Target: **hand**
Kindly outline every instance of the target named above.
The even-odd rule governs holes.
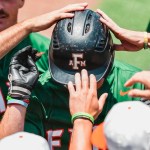
[[[70,102],[69,100],[70,111],[71,115],[72,115],[78,112],[83,112],[87,113],[91,115],[96,119],[101,112],[103,108],[105,101],[107,97],[107,93],[104,93],[98,100],[97,95],[97,85],[95,76],[91,74],[89,78],[86,70],[85,69],[81,71],[81,78],[79,73],[77,73],[75,75],[75,87],[74,87],[72,82],[70,82],[68,83],[68,87],[70,95]]]
[[[138,82],[144,84],[146,88],[145,90],[133,89],[130,90],[128,94],[129,96],[134,97],[140,97],[146,99],[150,99],[150,71],[141,71],[143,72],[139,72],[132,76],[125,84],[126,87],[131,86],[136,83]]]
[[[118,38],[120,40],[121,44],[114,44],[114,49],[117,50],[135,51],[137,51],[143,48],[144,40],[144,32],[140,32],[128,30],[120,27],[110,18],[102,11],[98,9],[97,8],[97,13],[98,13],[103,17],[100,17],[100,21],[103,23],[112,31],[116,38]]]
[[[31,92],[38,79],[39,75],[38,70],[35,64],[35,62],[40,56],[37,55],[37,51],[30,46],[28,46],[17,52],[12,58],[11,63],[10,61],[9,72],[9,76],[8,76],[10,83],[9,93],[8,93],[11,98],[22,100],[25,99],[29,99]]]
[[[29,20],[27,20],[26,25],[27,23],[29,27],[28,27],[31,32],[38,32],[46,29],[52,26],[57,21],[61,19],[67,18],[71,18],[75,15],[71,12],[75,11],[84,10],[87,6],[89,4],[85,3],[80,3],[76,4],[72,4],[65,7],[61,9],[48,13],[42,15],[31,19]]]

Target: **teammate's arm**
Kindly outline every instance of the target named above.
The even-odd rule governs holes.
[[[145,41],[148,45],[149,48],[150,46],[150,33],[129,30],[122,28],[119,26],[110,18],[102,11],[98,9],[97,12],[103,17],[100,17],[100,21],[106,25],[111,30],[117,39],[118,38],[120,40],[121,44],[114,44],[115,51],[116,50],[120,50],[133,51],[137,51],[142,49],[143,47],[144,49],[144,43]]]
[[[141,71],[143,72],[139,72],[133,75],[125,84],[126,87],[132,86],[136,83],[141,83],[145,85],[145,90],[135,89],[131,89],[128,94],[129,96],[134,97],[140,97],[145,99],[150,100],[150,71]]]
[[[89,78],[86,70],[82,70],[81,75],[81,77],[79,73],[76,73],[75,78],[75,89],[71,81],[68,83],[68,87],[70,95],[69,106],[71,115],[74,115],[80,112],[89,114],[94,117],[95,120],[101,112],[103,108],[107,95],[106,93],[101,96],[98,101],[97,94],[97,86],[96,79],[94,75],[90,75],[90,77]],[[90,120],[80,116],[81,117],[76,118],[73,123],[73,129],[70,146],[69,150],[91,150],[92,148],[91,141],[90,141],[92,130],[93,125],[91,121]]]
[[[7,98],[7,108],[3,118],[0,124],[0,139],[6,136],[16,132],[21,131],[24,129],[24,120],[26,112],[26,109],[30,101],[30,95],[32,90],[38,79],[39,74],[35,62],[40,56],[40,54],[36,53],[38,52],[29,46],[17,52],[12,59],[10,63],[9,70],[9,76],[10,86]]]
[[[32,32],[38,32],[46,29],[50,27],[57,21],[64,18],[69,18],[74,16],[74,14],[72,13],[68,13],[77,10],[83,10],[87,7],[87,3],[77,3],[79,4],[75,4],[69,5],[61,9],[45,14],[42,15],[31,19],[26,20],[11,27],[1,32],[0,33],[0,59],[4,56],[12,49],[29,34]]]
[[[24,120],[26,112],[26,108],[24,106],[18,105],[8,105],[5,113],[1,122],[0,123],[0,139],[6,136],[10,135],[19,131],[23,131],[24,127]]]

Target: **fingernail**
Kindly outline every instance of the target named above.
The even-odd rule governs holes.
[[[108,97],[108,93],[105,93],[105,97]]]

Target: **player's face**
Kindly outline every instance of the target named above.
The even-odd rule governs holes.
[[[24,2],[24,0],[0,0],[0,31],[1,31],[17,23],[18,12],[19,8],[21,8],[23,6]]]

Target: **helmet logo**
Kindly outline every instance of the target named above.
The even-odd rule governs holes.
[[[72,53],[72,58],[74,59],[69,61],[69,66],[73,66],[71,67],[75,70],[78,70],[79,69],[78,65],[82,66],[80,67],[85,67],[86,65],[86,61],[84,60],[77,60],[79,59],[83,59],[83,53]]]

